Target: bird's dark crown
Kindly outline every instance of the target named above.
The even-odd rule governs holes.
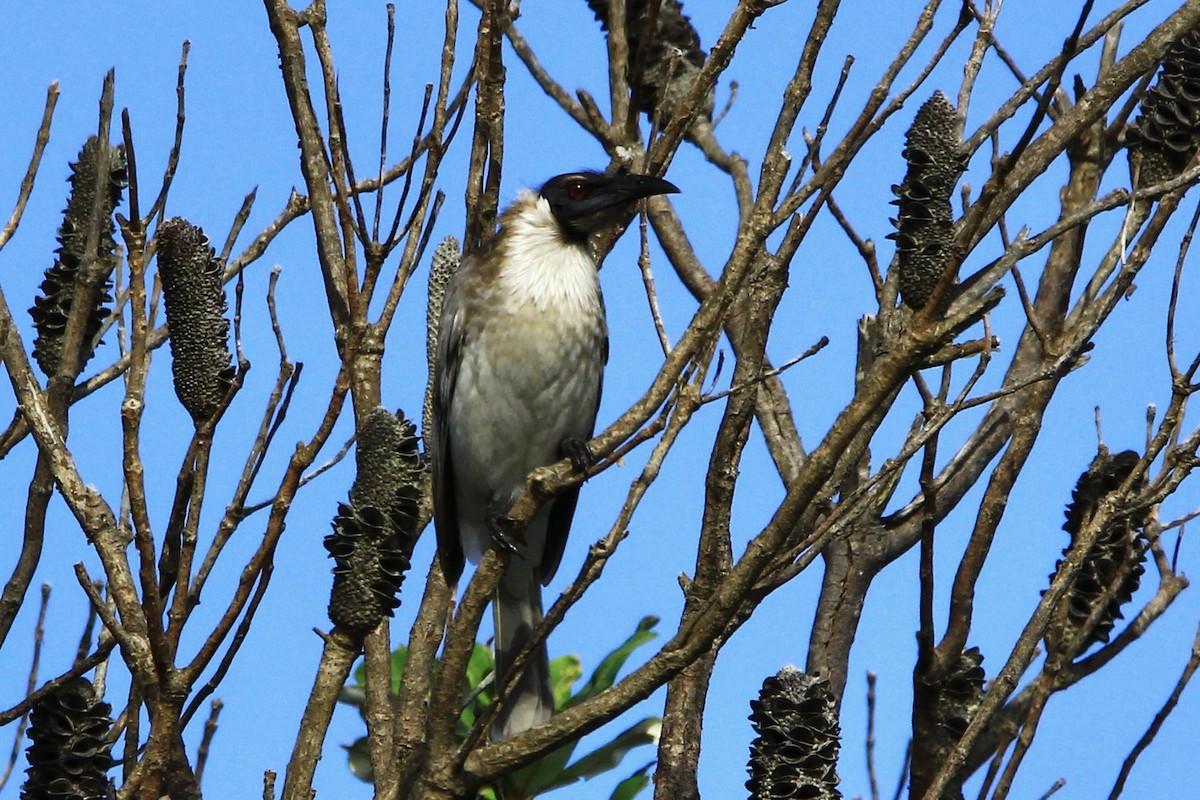
[[[547,200],[556,219],[565,232],[573,236],[584,238],[620,220],[639,199],[654,195],[680,192],[671,182],[653,176],[624,173],[609,176],[594,170],[559,174],[547,181],[539,190],[540,196]]]

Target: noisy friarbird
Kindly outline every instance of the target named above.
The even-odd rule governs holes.
[[[496,685],[501,686],[514,659],[526,646],[542,618],[541,587],[553,577],[561,558],[578,499],[579,486],[565,490],[534,514],[525,529],[510,538],[503,531],[506,513],[523,491],[529,472],[572,454],[578,462],[594,429],[608,349],[606,319],[591,239],[630,218],[637,202],[647,196],[678,192],[674,185],[655,176],[578,172],[554,176],[536,191],[523,190],[499,218],[499,230],[479,251],[465,258],[447,287],[438,332],[431,442],[435,519],[441,567],[448,584],[455,585],[468,558],[476,563],[495,541],[513,549],[494,598]],[[525,664],[491,733],[494,739],[504,739],[548,719],[554,709],[547,650],[543,641]]]

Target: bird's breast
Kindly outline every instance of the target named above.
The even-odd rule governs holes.
[[[545,304],[534,297],[496,290],[477,297],[464,321],[463,345],[459,354],[458,376],[449,419],[454,460],[459,492],[479,492],[476,497],[459,496],[459,503],[471,506],[498,502],[502,505],[522,488],[528,471],[558,461],[561,442],[567,438],[590,439],[594,425],[600,389],[607,333],[602,304],[593,272],[594,297],[579,296],[586,302]]]
[[[607,334],[603,303],[594,263],[585,246],[516,230],[509,241],[499,270],[489,288],[475,297],[466,322],[464,366],[483,385],[506,397],[522,412],[547,421],[561,413],[575,418],[582,408],[593,414]]]
[[[602,310],[585,315],[548,312],[529,302],[517,305],[508,304],[481,318],[468,330],[460,367],[459,388],[479,393],[477,398],[461,397],[470,409],[492,407],[491,415],[504,416],[513,423],[523,420],[537,422],[553,431],[576,427],[571,422],[581,416],[589,429],[593,420],[602,370],[606,328]]]

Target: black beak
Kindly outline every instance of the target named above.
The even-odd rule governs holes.
[[[680,193],[679,188],[670,182],[656,176],[632,174],[616,175],[610,179],[610,184],[603,189],[603,194],[612,206],[635,201],[651,196],[665,194]]]

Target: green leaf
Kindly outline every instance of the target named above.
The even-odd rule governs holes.
[[[482,688],[479,687],[492,676],[494,669],[494,661],[490,648],[476,642],[470,657],[465,675],[464,697],[472,698],[465,704],[459,719],[458,736],[464,739],[474,726],[481,712],[493,703],[493,694],[490,682]]]
[[[562,785],[559,780],[577,745],[577,740],[568,743],[557,749],[546,754],[536,761],[510,774],[504,781],[505,797],[534,797],[544,793],[554,786]]]
[[[554,659],[550,664],[551,679],[556,708],[563,708],[570,699],[572,686],[582,677],[582,665],[580,659],[574,655],[566,655]]]
[[[576,705],[606,689],[614,683],[618,674],[632,652],[658,636],[651,631],[660,620],[655,616],[646,616],[641,619],[634,633],[621,645],[603,659],[581,691],[564,704],[564,708]]]
[[[343,746],[347,753],[349,769],[354,776],[367,783],[373,782],[373,767],[371,761],[367,737],[361,737],[349,746]]]
[[[650,784],[650,779],[648,772],[655,762],[651,761],[623,781],[616,787],[611,795],[609,800],[631,800]]]
[[[643,720],[620,734],[609,743],[584,756],[561,772],[555,780],[544,787],[542,792],[568,785],[577,781],[592,778],[616,768],[628,752],[637,747],[650,744],[657,744],[662,724],[661,718],[651,717]]]
[[[599,775],[617,767],[628,751],[641,745],[656,742],[661,721],[652,717],[622,733],[612,741],[568,766],[578,742],[569,743],[503,779],[507,798],[531,798],[550,790]],[[553,659],[551,670],[556,706],[561,709],[579,703],[611,686],[633,651],[657,637],[652,631],[659,621],[657,617],[648,616],[640,620],[635,632],[602,660],[582,690],[573,697],[569,692],[582,676],[582,666],[577,656],[568,655]],[[490,680],[494,670],[494,657],[489,646],[477,643],[472,651],[465,676],[464,697],[468,698],[459,720],[459,735],[466,736],[478,719],[481,712],[493,703],[494,695]],[[362,780],[370,782],[373,774],[366,737],[346,748],[351,772]],[[344,687],[340,700],[365,712],[365,667],[361,662],[354,671],[355,684]],[[647,766],[621,783],[613,800],[633,797],[648,784]],[[391,655],[392,693],[397,695],[407,660],[407,649],[401,645]]]
[[[490,649],[485,645],[476,643],[472,651],[466,672],[467,688],[472,689],[478,686],[487,677],[494,671],[494,659]]]

